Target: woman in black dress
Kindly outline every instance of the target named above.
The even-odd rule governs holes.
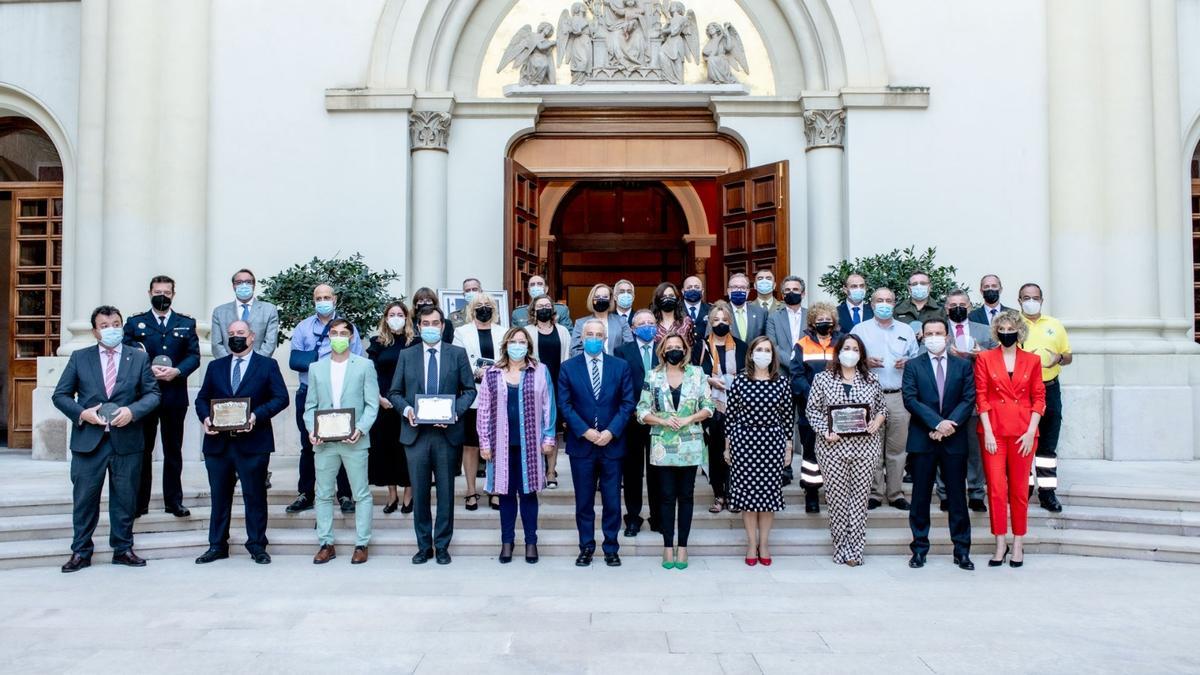
[[[729,478],[729,467],[724,457],[726,418],[726,406],[728,391],[736,376],[742,372],[746,359],[746,345],[731,332],[732,311],[724,300],[717,300],[708,312],[708,329],[703,340],[698,340],[694,347],[695,357],[706,376],[716,408],[714,415],[704,422],[706,445],[709,449],[708,475],[715,501],[709,509],[710,513],[720,513],[726,506]]]
[[[548,295],[543,295],[532,302],[530,309],[530,323],[524,327],[528,335],[533,358],[546,366],[550,374],[552,387],[556,387],[561,363],[569,359],[570,334],[567,328],[557,323],[553,299]],[[557,489],[558,485],[556,468],[558,452],[556,451],[546,456],[546,489]],[[560,431],[563,425],[562,418],[558,417],[556,426]]]
[[[375,366],[380,392],[380,405],[375,424],[370,431],[371,443],[368,460],[369,481],[372,485],[388,487],[388,501],[382,511],[386,514],[393,513],[399,507],[402,513],[412,513],[411,483],[407,467],[405,452],[399,441],[401,418],[386,396],[391,384],[401,350],[419,341],[415,336],[412,325],[408,320],[408,311],[403,302],[395,301],[386,306],[378,327],[378,334],[370,339],[367,354]],[[398,486],[404,488],[403,505],[399,504]]]

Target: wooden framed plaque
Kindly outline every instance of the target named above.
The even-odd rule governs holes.
[[[869,404],[842,404],[828,406],[828,419],[829,431],[840,436],[847,436],[866,435],[868,432],[870,408]]]
[[[249,397],[242,398],[232,398],[212,399],[211,404],[210,425],[212,429],[219,431],[245,431],[250,429],[249,419],[251,414]]]
[[[455,410],[455,403],[456,397],[451,395],[416,395],[414,406],[414,414],[417,424],[453,424],[458,419]]]
[[[355,410],[351,408],[340,408],[315,411],[314,418],[314,435],[322,441],[331,442],[346,440],[354,434],[356,421]]]

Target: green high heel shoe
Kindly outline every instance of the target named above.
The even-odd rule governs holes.
[[[682,570],[687,569],[688,565],[688,561],[685,560],[683,561],[676,560],[675,565],[674,564],[675,569]],[[677,548],[675,554],[677,559],[679,554]]]

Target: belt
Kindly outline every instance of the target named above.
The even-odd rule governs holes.
[[[900,393],[902,389],[884,389],[883,388],[882,393],[887,394],[891,394]]]
[[[1060,383],[1058,381],[1059,379],[1056,375],[1056,377],[1049,380],[1044,381],[1044,385],[1048,386],[1052,385],[1056,386]]]

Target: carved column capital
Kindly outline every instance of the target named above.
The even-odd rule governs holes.
[[[412,111],[409,116],[410,147],[411,151],[422,150],[437,150],[445,152],[447,148],[448,134],[451,122],[451,115],[447,112],[421,111]]]
[[[844,147],[845,126],[845,118],[846,114],[844,109],[816,109],[812,110],[806,110],[803,114],[805,136],[807,145],[806,150],[823,147]]]

